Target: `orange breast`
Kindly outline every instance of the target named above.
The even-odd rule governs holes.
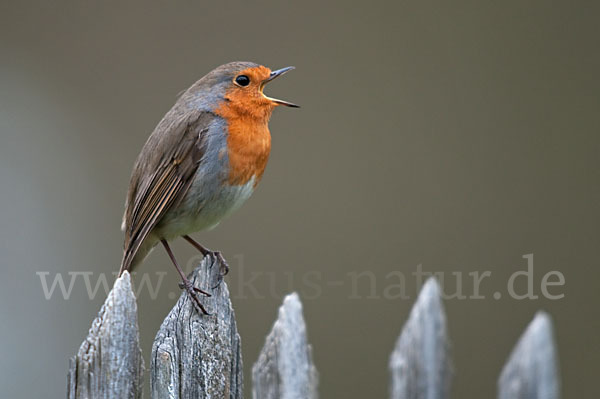
[[[224,118],[228,125],[228,133],[227,142],[228,146],[229,170],[228,183],[232,185],[244,185],[255,176],[255,185],[260,181],[268,161],[271,145],[271,137],[268,128],[268,118],[257,118],[254,114],[246,112],[238,107],[234,106],[231,102],[225,101],[215,110],[216,114]]]

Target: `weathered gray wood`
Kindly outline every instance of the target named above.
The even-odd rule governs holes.
[[[97,317],[93,322],[87,337],[80,347],[76,356],[70,359],[70,365],[67,388],[67,397],[71,399],[106,398],[141,398],[142,392],[142,378],[144,366],[139,343],[139,335],[137,319],[137,309],[135,297],[131,287],[130,273],[125,272],[115,283]]]
[[[312,360],[312,350],[307,340],[305,323],[302,314],[302,305],[297,294],[293,293],[285,298],[283,304],[280,308],[278,318],[268,336],[257,361],[252,367],[253,399],[317,399],[318,374]]]
[[[208,298],[200,296],[201,301],[211,315],[201,315],[194,307],[187,293],[183,292],[178,301],[162,324],[157,334],[152,348],[151,371],[151,396],[156,399],[194,398],[219,399],[243,398],[243,387],[241,341],[237,331],[234,313],[230,300],[227,286],[225,282],[215,289],[211,289],[217,282],[219,271],[219,262],[211,256],[205,256],[199,266],[195,269],[190,278],[194,286],[212,293],[212,297]]]
[[[560,385],[558,367],[558,359],[554,342],[552,322],[550,316],[544,312],[538,312],[517,343],[502,371],[498,383],[498,399],[558,399],[560,395]]]
[[[447,336],[446,319],[440,296],[440,288],[435,278],[429,278],[424,285],[396,343],[390,359],[391,382],[390,395],[391,399],[441,399],[449,397],[451,373],[451,364],[448,349],[449,344]]]

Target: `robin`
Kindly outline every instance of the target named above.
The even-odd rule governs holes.
[[[125,233],[124,252],[119,274],[131,270],[142,261],[158,243],[162,244],[182,279],[180,287],[186,290],[198,310],[208,314],[198,298],[197,293],[210,296],[210,294],[193,286],[180,268],[167,242],[181,236],[205,256],[211,254],[220,262],[220,282],[229,269],[227,263],[219,251],[211,251],[194,240],[189,234],[214,228],[224,218],[241,206],[250,196],[261,179],[270,154],[271,140],[268,123],[273,110],[278,106],[299,107],[293,103],[268,97],[263,92],[265,84],[295,68],[289,67],[273,71],[266,67],[250,62],[233,62],[218,67],[196,82],[179,97],[175,104],[159,123],[144,145],[134,165],[126,199],[122,228]]]

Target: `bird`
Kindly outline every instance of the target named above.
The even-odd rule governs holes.
[[[134,164],[127,193],[121,228],[124,232],[124,247],[119,276],[139,265],[160,242],[181,278],[179,286],[189,294],[196,309],[204,314],[208,314],[197,294],[211,296],[209,292],[193,286],[180,267],[168,243],[181,236],[205,256],[210,254],[216,258],[220,265],[219,284],[230,269],[221,252],[208,250],[189,235],[199,231],[214,229],[219,222],[239,208],[253,193],[265,171],[271,148],[271,136],[268,125],[273,110],[279,106],[298,108],[294,103],[269,97],[263,91],[266,84],[295,68],[290,67],[274,70],[256,63],[239,61],[225,64],[215,68],[184,91],[158,124],[145,143]]]

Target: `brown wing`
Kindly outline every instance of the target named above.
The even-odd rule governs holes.
[[[185,195],[192,181],[206,148],[206,132],[213,115],[208,113],[203,113],[188,117],[183,117],[174,123],[168,123],[168,116],[161,122],[144,147],[133,171],[126,207],[123,226],[125,231],[124,253],[119,275],[130,269],[136,254],[143,242],[165,213]]]

